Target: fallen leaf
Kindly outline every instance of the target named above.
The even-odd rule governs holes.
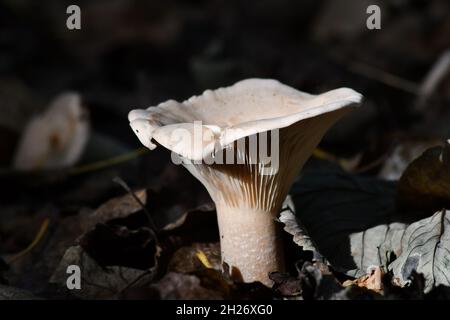
[[[296,216],[295,212],[295,208],[290,195],[288,196],[283,204],[283,208],[278,219],[284,224],[283,230],[293,236],[293,240],[297,245],[301,246],[303,250],[311,251],[318,254],[318,250],[310,237],[307,232],[305,228]]]
[[[359,287],[363,287],[381,294],[383,294],[383,277],[384,273],[381,267],[376,266],[376,267],[370,269],[367,274],[357,279],[352,281],[348,280],[343,283],[343,286],[347,287],[348,286],[355,285]]]
[[[317,261],[313,263],[306,260],[298,271],[298,275],[294,277],[288,274],[275,272],[269,274],[270,279],[274,281],[273,290],[280,295],[286,297],[290,297],[295,299],[310,300],[317,300],[330,299],[335,294],[341,291],[343,288],[325,264]]]
[[[335,269],[345,273],[350,276],[363,277],[353,283],[358,285],[363,283],[366,288],[371,278],[366,276],[366,270],[375,267],[388,266],[399,280],[399,284],[403,286],[407,284],[413,271],[423,273],[426,281],[425,289],[428,293],[433,287],[440,284],[449,285],[446,272],[449,268],[447,250],[450,246],[447,233],[448,224],[449,220],[445,211],[436,213],[433,217],[410,223],[392,221],[398,218],[391,206],[384,207],[376,207],[380,202],[374,201],[372,197],[381,197],[383,193],[377,192],[377,180],[366,178],[352,177],[349,184],[344,176],[340,176],[341,188],[346,186],[356,193],[353,197],[349,195],[343,196],[341,200],[335,199],[333,194],[328,193],[327,200],[308,198],[312,192],[304,192],[293,195],[294,202],[299,203],[294,214],[292,210],[283,212],[280,219],[289,225],[284,228],[294,236],[294,241],[299,245],[310,250],[318,249]],[[352,211],[355,204],[349,200],[363,191],[368,196],[365,203],[356,202],[359,210]],[[360,224],[375,218],[373,225],[365,226]],[[392,255],[399,257],[392,262]],[[351,264],[346,264],[347,260],[353,264],[353,269]],[[339,188],[332,191],[339,193]],[[299,219],[304,224],[296,223]],[[372,185],[365,185],[371,181]],[[365,213],[362,218],[360,212]]]
[[[278,294],[285,297],[301,297],[302,290],[301,288],[302,280],[297,277],[293,276],[288,273],[273,272],[269,274],[269,278],[274,282],[272,289]]]
[[[72,294],[80,298],[87,299],[101,299],[112,298],[119,294],[124,290],[131,286],[144,286],[152,280],[153,276],[152,272],[145,270],[141,270],[120,266],[113,266],[103,267],[98,264],[79,246],[71,246],[66,252],[59,265],[48,282],[59,285],[63,288],[67,288],[66,283],[68,277],[67,270],[68,266],[73,265],[79,266],[81,271],[81,290],[71,290]]]
[[[387,252],[399,252],[401,232],[405,229],[405,224],[395,220],[401,220],[395,209],[395,183],[379,180],[371,177],[352,175],[345,172],[337,166],[325,163],[305,170],[301,179],[294,184],[290,192],[295,209],[287,208],[280,214],[280,219],[285,225],[285,230],[292,235],[295,243],[307,250],[317,251],[327,259],[334,269],[353,277],[364,276],[368,267],[385,265],[388,261]]]
[[[397,278],[393,277],[392,273],[387,273],[385,277],[383,277],[384,297],[389,300],[415,300],[424,299],[424,294],[425,280],[423,275],[418,273],[414,269],[409,276],[409,286],[401,286]]]
[[[410,282],[409,278],[414,270],[424,275],[425,279],[425,292],[430,292],[433,287],[440,285],[450,286],[450,211],[443,210],[436,213],[431,217],[419,221],[409,225],[402,236],[401,249],[401,254],[388,268],[394,272],[394,277],[398,278],[400,285],[406,285]]]
[[[83,220],[83,227],[86,231],[93,228],[97,223],[105,223],[110,220],[122,218],[126,218],[132,214],[142,210],[142,206],[136,201],[132,195],[128,194],[122,196],[114,198],[109,200],[103,204],[90,214],[86,214]],[[145,205],[147,201],[147,192],[145,189],[143,189],[133,192],[139,200]]]
[[[398,205],[400,209],[408,214],[415,214],[421,218],[432,215],[435,212],[443,208],[450,208],[450,141],[448,141],[442,146],[434,147],[427,150],[418,158],[409,165],[403,174],[399,181],[397,199]]]

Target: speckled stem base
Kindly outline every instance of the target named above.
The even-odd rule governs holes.
[[[239,270],[245,282],[259,281],[268,286],[272,286],[272,282],[268,277],[269,272],[284,270],[284,258],[281,237],[281,227],[275,220],[277,212],[269,212],[244,208],[242,209],[219,204],[216,204],[218,220],[220,228],[220,238],[222,260],[227,263],[230,267],[234,267]]]

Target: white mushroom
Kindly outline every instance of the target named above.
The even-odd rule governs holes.
[[[151,149],[156,147],[153,140],[181,156],[182,163],[206,188],[216,205],[220,235],[222,259],[231,266],[237,268],[246,282],[259,281],[270,286],[268,272],[282,270],[284,258],[276,219],[290,187],[303,165],[328,129],[353,106],[360,102],[362,95],[348,88],[342,88],[319,95],[313,95],[298,91],[275,80],[257,79],[247,79],[239,82],[229,87],[206,91],[200,96],[195,96],[181,103],[171,100],[145,110],[134,110],[129,113],[130,125],[144,145]],[[266,140],[271,153],[260,152]],[[229,163],[219,162],[222,159],[234,160]]]
[[[22,135],[13,163],[15,169],[24,170],[54,169],[68,167],[74,164],[80,157],[88,140],[89,134],[89,123],[84,110],[81,104],[81,99],[79,95],[74,93],[66,93],[60,95],[54,99],[45,113],[34,118],[27,125]]]

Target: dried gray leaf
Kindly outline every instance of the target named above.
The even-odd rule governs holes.
[[[346,262],[341,255],[342,250],[336,251],[334,255],[330,249],[327,259],[335,269],[345,273],[350,276],[359,277],[367,273],[368,270],[375,266],[386,266],[389,262],[389,255],[392,251],[396,255],[400,254],[401,240],[402,235],[405,229],[405,224],[401,223],[390,223],[392,224],[376,226],[367,230],[347,235],[350,243],[350,253],[357,268],[350,269],[342,267]],[[316,248],[313,241],[292,212],[285,210],[280,214],[280,221],[285,224],[284,230],[293,236],[293,241],[305,250],[317,252]],[[341,247],[338,243],[336,245],[337,250]],[[333,239],[330,239],[331,244]]]
[[[377,266],[386,266],[390,263],[389,258],[390,253],[399,254],[401,249],[400,250],[401,237],[407,225],[397,222],[396,222],[385,225],[379,225],[357,233],[350,234],[349,239],[350,239],[351,255],[354,257],[357,268],[346,272],[349,276],[360,277],[369,272],[370,269]]]
[[[395,201],[395,184],[368,177],[351,175],[336,167],[325,166],[305,171],[304,176],[295,184],[291,190],[292,199],[295,205],[295,216],[292,210],[284,210],[281,214],[280,220],[285,224],[285,230],[293,235],[295,243],[307,250],[318,250],[336,270],[343,272],[351,276],[358,277],[365,275],[369,267],[387,265],[389,252],[399,253],[400,244],[399,235],[405,228],[404,223],[396,222]]]
[[[66,252],[59,265],[50,279],[50,283],[55,283],[60,285],[65,288],[67,279],[69,275],[66,273],[68,266],[73,265],[79,266],[81,271],[81,289],[71,291],[74,295],[83,298],[92,298],[97,299],[113,297],[119,293],[130,285],[142,285],[149,281],[151,274],[145,271],[126,267],[116,266],[101,267],[79,246],[71,246]]]
[[[425,292],[429,292],[432,288],[441,284],[446,286],[450,286],[450,233],[449,229],[450,223],[450,211],[443,210],[434,214],[433,216],[416,222],[408,226],[402,237],[401,246],[401,255],[391,264],[389,268],[399,280],[401,285],[405,285],[409,283],[409,278],[413,270],[423,274],[425,278]]]
[[[318,250],[335,269],[354,277],[362,277],[372,266],[387,266],[402,285],[407,285],[413,270],[424,275],[426,283],[424,292],[428,292],[434,287],[440,285],[450,286],[450,234],[448,230],[450,211],[436,213],[434,216],[410,223],[396,221],[395,209],[383,197],[390,198],[389,186],[383,196],[383,189],[388,185],[377,180],[361,177],[344,175],[337,172],[333,174],[322,171],[322,174],[306,175],[293,189],[292,198],[296,207],[296,211],[289,207],[281,213],[280,219],[285,225],[284,230],[293,235],[294,242],[306,250]],[[394,262],[390,261],[391,252],[398,257]],[[322,196],[325,191],[327,196]]]
[[[285,208],[280,214],[279,219],[284,225],[284,230],[293,236],[293,241],[299,246],[303,247],[303,250],[318,251],[315,246],[305,229],[301,226],[301,222],[297,220],[295,215],[295,211],[289,208]]]

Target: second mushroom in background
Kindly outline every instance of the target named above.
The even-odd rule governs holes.
[[[328,129],[340,118],[361,101],[362,96],[352,89],[342,88],[315,95],[305,93],[270,79],[247,79],[239,82],[229,87],[205,91],[202,95],[193,97],[181,103],[171,100],[145,110],[134,110],[129,113],[130,125],[144,145],[151,149],[155,148],[154,140],[180,156],[180,162],[205,186],[216,205],[220,236],[222,260],[239,271],[246,282],[259,281],[270,286],[269,272],[284,270],[284,259],[279,226],[276,220],[284,200],[295,178]]]
[[[90,134],[90,125],[86,110],[83,108],[80,94],[68,92],[59,95],[51,102],[46,112],[37,116],[30,120],[23,133],[18,147],[15,156],[13,165],[15,169],[24,171],[37,170],[43,170],[67,168],[75,164],[80,158],[88,141]]]

